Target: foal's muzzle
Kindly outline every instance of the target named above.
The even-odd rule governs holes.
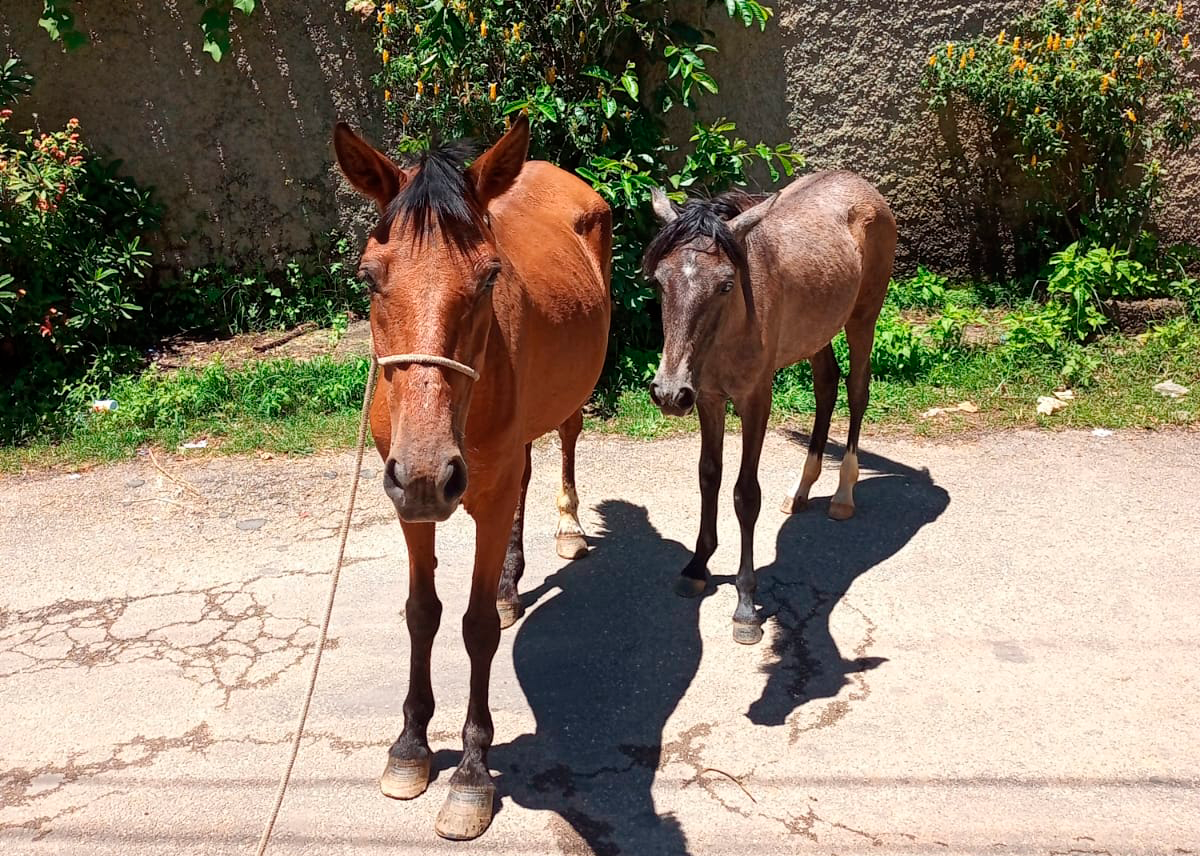
[[[650,395],[653,402],[667,416],[683,416],[690,412],[695,403],[696,397],[694,388],[685,381],[656,376],[649,386]]]
[[[467,488],[468,480],[467,466],[461,455],[453,454],[429,463],[406,462],[396,457],[389,457],[384,468],[384,490],[392,501],[401,519],[408,522],[440,522],[446,520],[456,509]]]

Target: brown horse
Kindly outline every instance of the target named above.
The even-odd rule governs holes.
[[[521,537],[532,440],[557,427],[562,438],[563,476],[557,544],[560,555],[571,559],[587,551],[576,515],[573,448],[582,424],[581,411],[603,367],[610,319],[611,210],[584,182],[545,162],[528,162],[529,123],[523,119],[464,171],[464,150],[438,147],[403,169],[340,123],[333,133],[338,162],[353,187],[377,203],[382,219],[368,240],[359,269],[371,292],[370,321],[375,352],[382,368],[371,413],[371,429],[384,465],[384,486],[399,515],[409,553],[409,592],[405,611],[411,642],[410,678],[402,732],[390,749],[380,788],[388,796],[410,800],[425,790],[431,770],[427,728],[434,709],[429,660],[442,609],[434,585],[436,523],[447,519],[460,503],[476,521],[475,563],[462,633],[471,662],[469,703],[463,733],[463,754],[434,827],[443,838],[466,839],[480,835],[491,822],[495,792],[486,761],[494,730],[488,703],[490,671],[502,624],[515,620],[519,610],[516,588],[523,566]]]
[[[660,190],[653,193],[653,208],[665,226],[648,246],[643,263],[646,275],[660,284],[665,342],[662,362],[650,387],[651,397],[664,413],[681,416],[697,406],[701,427],[701,524],[695,552],[676,585],[678,594],[695,597],[708,589],[708,561],[717,546],[716,515],[721,473],[726,401],[732,400],[743,422],[744,447],[733,497],[742,539],[733,632],[736,641],[752,645],[762,638],[761,621],[754,608],[753,532],[762,501],[757,472],[770,409],[773,375],[779,369],[808,358],[812,366],[816,403],[815,421],[803,474],[782,505],[786,514],[805,509],[812,484],[818,479],[840,375],[830,340],[844,328],[850,351],[850,374],[847,384],[850,409],[849,437],[841,466],[839,486],[829,506],[829,517],[843,521],[854,514],[853,489],[858,477],[857,450],[862,419],[868,403],[871,352],[876,323],[890,279],[896,242],[896,224],[885,200],[868,182],[848,172],[825,172],[802,177],[766,200],[735,192],[712,200],[691,200],[680,210]]]

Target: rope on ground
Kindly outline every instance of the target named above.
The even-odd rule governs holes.
[[[280,781],[273,807],[259,841],[256,856],[265,854],[286,793],[297,757],[312,698],[314,694],[323,651],[326,643],[356,497],[364,454],[370,407],[374,391],[378,366],[373,356],[370,361],[357,440],[356,460],[345,513],[341,527],[337,555],[331,579],[325,612],[316,646],[315,656],[305,697],[297,722],[288,760]]]

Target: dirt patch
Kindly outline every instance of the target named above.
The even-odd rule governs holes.
[[[1181,301],[1169,298],[1151,298],[1138,300],[1114,300],[1107,304],[1108,311],[1120,330],[1128,335],[1144,332],[1153,324],[1165,322],[1175,318],[1182,317],[1186,314],[1186,308]]]
[[[237,368],[249,362],[267,359],[289,358],[296,360],[307,360],[322,356],[344,359],[369,353],[370,331],[368,320],[352,321],[346,331],[339,336],[329,329],[317,328],[313,325],[301,325],[291,330],[241,334],[223,339],[190,339],[182,336],[166,340],[156,349],[154,362],[158,367],[169,370],[205,364],[217,358],[230,368]]]

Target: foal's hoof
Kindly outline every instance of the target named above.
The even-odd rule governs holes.
[[[802,512],[806,510],[808,506],[808,500],[803,497],[787,495],[782,501],[780,509],[783,514],[793,514]]]
[[[490,784],[480,787],[472,787],[452,785],[445,801],[438,814],[435,825],[435,832],[443,838],[454,840],[469,840],[479,837],[489,826],[493,815],[493,805],[495,793],[495,785]]]
[[[421,795],[427,788],[430,775],[430,759],[405,760],[395,758],[389,755],[387,765],[380,781],[380,789],[384,795],[394,799],[409,800]]]
[[[763,634],[762,626],[758,623],[747,623],[735,621],[732,624],[732,633],[734,641],[740,644],[747,645],[754,645],[761,641]]]
[[[689,598],[693,598],[701,596],[706,591],[708,584],[707,580],[700,580],[681,575],[676,581],[674,589],[676,594],[682,597]]]
[[[588,553],[589,547],[582,534],[558,534],[556,538],[556,550],[559,557],[568,560],[579,559]]]
[[[524,606],[518,601],[514,602],[504,601],[496,601],[497,612],[499,616],[501,629],[505,629],[513,625],[524,614]]]
[[[836,502],[831,502],[829,508],[828,515],[831,519],[841,521],[847,520],[853,517],[855,512],[855,508],[852,504]]]

